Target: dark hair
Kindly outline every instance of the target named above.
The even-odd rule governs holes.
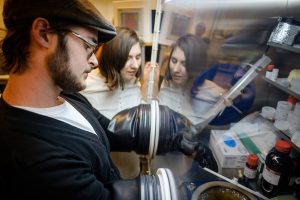
[[[206,27],[204,23],[202,22],[201,22],[197,24],[195,30],[195,34],[196,36],[200,36],[200,37],[205,33],[206,29]]]
[[[34,19],[32,19],[25,23],[12,27],[7,30],[7,34],[1,42],[1,46],[2,50],[1,55],[3,57],[4,63],[2,70],[7,73],[23,73],[26,69],[26,64],[28,60],[30,53],[29,49],[30,41],[30,32],[32,23]],[[71,26],[64,22],[49,21],[53,30],[58,30],[63,27]],[[60,35],[63,36],[63,34]]]
[[[167,64],[167,68],[165,76],[166,81],[172,80],[170,69],[170,65],[171,57],[176,47],[179,47],[184,53],[186,61],[185,60],[187,72],[192,73],[190,72],[196,71],[200,72],[198,70],[202,68],[206,61],[206,46],[203,46],[195,36],[191,34],[187,34],[178,38],[176,42],[172,45],[171,50],[170,57]]]
[[[107,86],[111,89],[119,88],[117,87],[121,86],[124,90],[124,80],[121,76],[121,70],[125,65],[127,61],[129,53],[132,47],[138,42],[142,47],[142,43],[139,39],[138,36],[134,30],[124,27],[121,28],[117,28],[117,36],[113,39],[107,43],[103,44],[100,57],[99,68],[100,72],[106,79]],[[141,67],[137,71],[136,77],[139,78],[141,74]]]
[[[4,61],[4,65],[2,66],[2,70],[7,73],[13,72],[14,73],[20,73],[24,71],[29,54],[30,32],[31,25],[29,22],[28,24],[24,24],[7,30],[6,36],[4,38],[1,42],[1,46],[2,50],[1,55],[2,56]]]

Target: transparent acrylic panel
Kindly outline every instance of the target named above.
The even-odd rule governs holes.
[[[158,59],[161,69],[160,73],[162,80],[158,97],[160,105],[165,105],[187,117],[192,123],[201,127],[209,123],[215,125],[226,125],[238,121],[249,113],[255,99],[256,89],[254,81],[259,71],[265,68],[271,61],[267,55],[267,42],[272,31],[278,22],[278,17],[292,16],[297,18],[297,11],[288,6],[288,1],[277,0],[263,1],[242,1],[234,0],[230,1],[220,0],[164,0],[162,4],[162,16],[158,42],[160,49]],[[299,8],[300,3],[293,1],[293,5]],[[233,86],[237,83],[241,85],[234,90]]]
[[[159,48],[158,62],[161,67],[161,83],[158,98],[160,104],[165,105],[187,117],[201,132],[200,140],[206,142],[211,135],[211,130],[205,129],[209,124],[218,126],[229,125],[226,129],[232,128],[236,131],[247,130],[253,134],[246,137],[238,136],[246,142],[249,136],[258,147],[263,146],[261,154],[265,155],[277,138],[274,130],[270,127],[264,125],[264,121],[258,124],[248,120],[254,114],[252,108],[257,96],[258,89],[255,81],[258,75],[265,72],[266,66],[272,62],[273,57],[269,55],[268,41],[272,32],[278,24],[279,17],[293,17],[299,21],[299,15],[300,1],[274,0],[263,1],[217,0],[165,0],[162,4],[162,17],[158,40]],[[154,168],[160,165],[169,168],[177,175],[183,175],[187,172],[195,172],[190,167],[196,162],[185,160],[174,154],[168,154],[164,157],[155,157],[153,163]],[[238,174],[225,174],[220,164],[218,172],[232,178]],[[267,136],[263,139],[270,143],[265,143],[255,139],[263,134]],[[193,173],[190,177],[196,177]]]

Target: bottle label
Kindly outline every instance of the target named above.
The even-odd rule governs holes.
[[[273,185],[276,185],[277,186],[279,182],[281,173],[277,172],[274,171],[270,169],[265,165],[264,167],[263,174],[263,178],[268,182]]]
[[[267,78],[271,79],[272,75],[272,71],[266,71],[266,75],[265,73],[266,78]]]
[[[256,176],[257,170],[255,169],[251,169],[246,166],[245,165],[244,171],[244,175],[250,179],[254,179]]]

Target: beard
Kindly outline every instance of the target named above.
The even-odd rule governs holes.
[[[61,90],[68,92],[77,92],[82,90],[86,87],[85,86],[84,84],[83,86],[74,73],[72,73],[71,68],[69,62],[69,56],[65,42],[63,38],[59,37],[59,40],[57,48],[55,52],[48,57],[47,62],[48,66],[48,70],[52,79],[54,83],[54,85],[58,86]]]

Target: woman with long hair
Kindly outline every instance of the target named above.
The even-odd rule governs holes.
[[[145,90],[151,67],[150,68],[150,63],[147,63],[144,70],[142,70],[142,53],[143,43],[139,38],[136,32],[129,28],[124,27],[120,28],[117,28],[117,36],[110,41],[102,45],[98,51],[99,63],[98,68],[91,72],[88,76],[86,89],[81,92],[99,112],[109,119],[111,119],[118,113],[123,110],[145,103],[145,98],[146,92]],[[118,167],[123,178],[134,178],[140,173],[139,158],[135,152],[116,152],[111,153],[113,160]],[[145,84],[141,87],[141,78]],[[157,77],[159,68],[157,66]]]

